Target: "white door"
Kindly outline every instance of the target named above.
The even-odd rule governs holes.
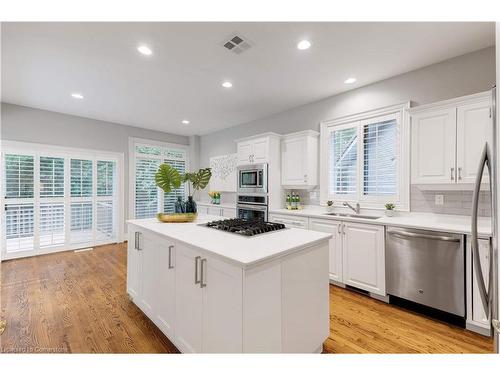
[[[220,261],[213,258],[203,258],[201,265],[203,268],[203,289],[203,340],[202,349],[204,353],[233,353],[242,352],[242,269]]]
[[[309,219],[309,229],[312,230],[331,234],[334,236],[329,241],[329,274],[330,280],[342,283],[343,282],[342,271],[342,231],[342,223],[338,221],[315,219]]]
[[[306,168],[307,164],[307,159],[306,147],[307,140],[304,136],[299,138],[295,138],[284,140],[282,143],[282,185],[303,185],[307,183],[307,172]]]
[[[489,321],[486,316],[482,303],[475,272],[473,263],[472,266],[472,321],[482,324],[485,328],[489,328]],[[479,252],[481,267],[485,281],[487,287],[488,287],[489,277],[489,260],[490,240],[479,240]],[[472,256],[472,263],[474,261]]]
[[[158,269],[156,286],[157,290],[157,300],[155,314],[155,321],[164,334],[172,338],[174,337],[175,315],[175,273],[176,269],[175,262],[175,244],[167,239],[163,237],[158,243],[156,247],[158,252],[157,261],[157,269]]]
[[[457,112],[457,182],[462,183],[474,183],[476,177],[479,161],[485,142],[488,142],[493,148],[493,126],[491,112],[491,104],[490,100],[487,100],[479,102],[465,105],[458,107]],[[483,182],[487,182],[488,178],[483,178]]]
[[[148,317],[154,321],[154,313],[156,306],[158,286],[157,285],[157,274],[158,268],[156,242],[151,234],[141,234],[139,238],[140,268],[139,274],[140,280],[140,290],[137,304]]]
[[[268,156],[269,143],[269,139],[267,138],[261,138],[253,140],[253,145],[252,162],[255,163],[267,163],[269,155]]]
[[[127,255],[127,292],[132,300],[136,302],[138,298],[140,285],[139,284],[140,257],[139,250],[136,249],[136,234],[137,232],[133,226],[129,226],[128,242]]]
[[[412,184],[448,183],[456,181],[456,162],[455,158],[456,130],[456,108],[437,110],[413,114],[411,123],[412,132]]]
[[[343,226],[343,277],[344,283],[373,293],[385,296],[385,260],[384,227],[381,226],[347,222]]]
[[[239,165],[251,164],[251,156],[253,152],[253,143],[250,141],[242,141],[237,144],[237,160]]]
[[[176,256],[175,289],[175,306],[176,314],[175,341],[179,350],[184,353],[200,353],[202,350],[202,289],[200,288],[199,277],[201,253],[187,246],[177,243]]]

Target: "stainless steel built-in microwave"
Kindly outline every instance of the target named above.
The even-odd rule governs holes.
[[[268,178],[267,174],[268,170],[268,164],[251,164],[253,165],[238,166],[238,193],[258,193],[260,194],[268,192],[268,185],[267,187]]]

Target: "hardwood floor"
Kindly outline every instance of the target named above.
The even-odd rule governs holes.
[[[129,299],[126,293],[126,244],[97,247],[92,251],[76,253],[72,251],[9,261],[1,263],[1,292],[0,297],[1,313],[0,318],[8,321],[5,331],[0,337],[0,352],[41,353],[177,353],[177,349]],[[478,353],[491,352],[493,348],[492,340],[462,329],[442,323],[347,290],[330,286],[331,333],[324,345],[325,353]]]

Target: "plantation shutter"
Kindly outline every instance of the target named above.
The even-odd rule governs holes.
[[[357,146],[358,148],[357,126],[332,131],[330,137],[329,149],[330,161],[330,193],[336,195],[355,195],[357,191]]]
[[[177,197],[182,197],[182,201],[186,199],[186,185],[183,183],[178,189],[174,189],[169,193],[164,193],[164,213],[173,213],[175,210],[175,202],[177,201]],[[167,150],[166,157],[164,162],[170,165],[180,173],[182,174],[186,172],[186,166],[185,153],[180,151],[171,150]]]
[[[158,208],[159,204],[158,199],[158,189],[155,182],[155,175],[160,165],[161,161],[160,159],[151,159],[140,157],[136,159],[135,184],[135,218],[139,219],[144,218],[150,218],[155,217],[158,212]]]
[[[104,241],[107,242],[116,239],[115,216],[115,187],[116,163],[113,161],[107,161],[97,160],[97,192],[96,215],[96,240],[100,242]]]
[[[21,251],[30,250],[34,248],[34,219],[35,215],[34,206],[34,169],[35,161],[33,155],[5,154],[5,169],[4,178],[5,200],[5,244],[7,253]]]
[[[70,177],[71,195],[70,213],[71,217],[70,236],[70,243],[75,244],[82,244],[91,243],[93,239],[93,205],[92,201],[93,191],[93,160],[71,159]]]
[[[364,159],[363,182],[363,192],[365,196],[391,196],[396,194],[397,190],[397,167],[396,163],[397,159],[397,122],[395,118],[370,123],[363,126]]]

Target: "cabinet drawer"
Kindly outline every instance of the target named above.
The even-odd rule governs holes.
[[[289,215],[291,216],[285,215],[279,215],[271,214],[269,217],[269,221],[278,223],[282,223],[286,225],[288,227],[304,229],[308,229],[308,218]]]

